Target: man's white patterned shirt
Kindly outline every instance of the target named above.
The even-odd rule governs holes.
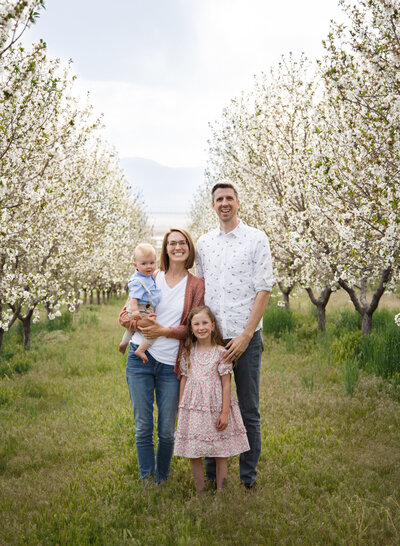
[[[247,226],[241,220],[237,227],[232,231],[226,234],[218,228],[200,237],[197,244],[197,254],[196,261],[197,275],[205,280],[205,302],[215,314],[224,338],[233,338],[243,333],[251,313],[256,295],[261,291],[271,291],[273,286],[272,262],[268,237],[260,230]],[[261,321],[258,328],[262,326]]]

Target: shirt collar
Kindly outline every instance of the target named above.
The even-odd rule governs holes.
[[[225,233],[219,226],[219,236],[225,235],[226,236],[231,236],[238,237],[243,226],[244,226],[243,222],[239,219],[239,222],[237,226],[231,231],[227,233]]]
[[[151,278],[152,276],[153,275],[147,276],[148,275],[144,275],[138,270],[136,270],[136,275],[143,278]]]

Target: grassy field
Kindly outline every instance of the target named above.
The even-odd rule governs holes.
[[[125,378],[125,358],[116,351],[122,331],[116,322],[121,301],[107,306],[84,310],[75,316],[72,329],[34,332],[31,352],[15,354],[21,373],[3,374],[0,384],[0,544],[86,545],[159,544],[179,545],[238,544],[400,544],[400,406],[387,381],[361,372],[352,397],[346,393],[343,368],[333,363],[319,342],[285,340],[266,335],[262,372],[262,454],[259,465],[258,489],[246,492],[238,483],[238,458],[231,459],[227,491],[217,497],[212,491],[196,497],[187,460],[174,458],[170,480],[161,487],[140,483],[136,459],[133,420]],[[11,330],[3,354],[14,351],[15,333]],[[298,300],[293,309],[307,309],[306,300]]]

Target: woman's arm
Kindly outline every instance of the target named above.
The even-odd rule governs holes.
[[[142,327],[138,327],[138,329],[146,338],[150,339],[154,339],[158,337],[171,337],[167,334],[169,334],[170,328],[162,326],[161,324],[156,321],[156,314],[150,314],[146,317],[152,324]]]
[[[227,428],[229,418],[229,414],[231,397],[231,374],[228,373],[221,376],[222,388],[222,410],[216,424],[217,430],[221,431]]]
[[[136,330],[136,321],[137,319],[132,320],[131,318],[130,320],[127,310],[127,305],[129,305],[129,299],[127,302],[120,313],[119,318],[119,322],[123,327],[128,329],[131,330]]]
[[[185,338],[187,316],[192,309],[204,303],[204,281],[195,277],[189,273],[188,285],[186,289],[183,312],[182,310],[182,324],[177,327],[165,327],[160,324],[152,317],[153,325],[138,329],[149,339],[153,339],[161,336],[181,340]]]
[[[186,289],[184,305],[182,316],[181,325],[177,327],[173,327],[169,328],[169,334],[167,337],[178,339],[185,339],[187,317],[192,309],[204,304],[205,285],[203,280],[189,273],[188,283]]]

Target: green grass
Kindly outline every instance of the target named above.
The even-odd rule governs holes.
[[[259,464],[258,490],[244,491],[238,482],[238,457],[229,460],[228,490],[220,498],[211,492],[196,496],[187,459],[173,458],[171,478],[161,487],[141,484],[137,465],[132,412],[125,380],[125,358],[116,351],[123,330],[116,323],[122,300],[95,310],[82,309],[69,328],[49,331],[40,328],[32,338],[32,350],[25,356],[31,367],[23,373],[6,374],[0,381],[0,544],[59,545],[105,545],[312,544],[377,544],[394,545],[400,543],[400,404],[393,395],[390,382],[360,370],[351,397],[346,392],[343,363],[332,357],[332,329],[324,337],[313,334],[311,318],[295,313],[297,325],[277,338],[272,333],[265,336],[260,407],[262,418],[262,453]],[[5,352],[15,352],[15,358],[20,359],[11,330],[5,342]],[[14,356],[9,356],[7,361],[12,366]]]
[[[283,307],[276,304],[272,299],[265,313],[263,323],[263,330],[265,334],[273,334],[276,338],[280,338],[283,335],[292,332],[295,326],[295,319],[293,313],[290,311],[286,311]]]

